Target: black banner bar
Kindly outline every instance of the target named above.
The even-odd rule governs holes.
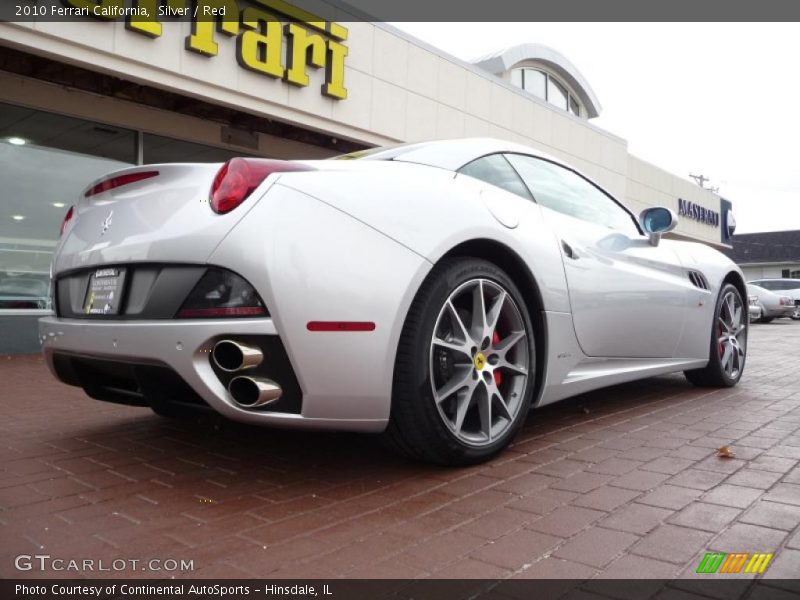
[[[672,0],[668,2],[651,2],[639,0],[571,0],[565,3],[548,0],[439,0],[435,2],[427,0],[292,0],[230,0],[230,6],[253,6],[279,12],[288,5],[330,21],[421,22],[515,22],[523,21],[544,22],[603,22],[674,21],[693,22],[800,21],[800,3],[783,0],[762,0],[758,2],[744,2],[737,0]],[[221,18],[218,7],[220,3],[207,0],[0,0],[0,20],[9,22],[60,21],[65,22],[93,18],[105,20],[170,20],[215,21]]]

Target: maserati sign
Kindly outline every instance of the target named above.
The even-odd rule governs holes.
[[[682,199],[678,199],[678,212],[679,216],[686,217],[715,227],[719,227],[720,221],[720,216],[719,212],[710,210],[695,203]]]

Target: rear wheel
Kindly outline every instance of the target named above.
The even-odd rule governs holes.
[[[391,419],[384,437],[391,447],[412,458],[440,464],[470,464],[484,461],[502,450],[519,430],[529,409],[535,371],[535,352],[532,323],[522,295],[508,275],[492,263],[476,259],[456,258],[443,261],[433,269],[414,300],[402,333],[395,366]]]
[[[795,303],[795,308],[793,312],[790,317],[794,320],[800,320],[800,303]]]
[[[748,329],[747,322],[747,308],[738,289],[730,284],[725,284],[721,290],[716,304],[713,323],[711,329],[709,362],[705,368],[685,371],[686,378],[695,385],[707,387],[733,387],[741,377],[745,365]]]

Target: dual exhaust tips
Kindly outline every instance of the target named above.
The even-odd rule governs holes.
[[[278,400],[282,394],[282,389],[278,383],[266,378],[239,375],[230,380],[228,390],[237,406],[248,409],[263,407]],[[212,351],[212,358],[215,364],[222,370],[229,373],[235,373],[256,367],[264,361],[263,353],[260,348],[231,340],[222,340],[216,343]]]

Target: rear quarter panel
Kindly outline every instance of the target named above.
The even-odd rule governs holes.
[[[304,192],[348,214],[435,263],[456,246],[469,240],[486,239],[503,244],[522,258],[535,278],[541,293],[545,310],[569,312],[569,301],[558,242],[552,231],[545,227],[538,205],[489,184],[443,169],[421,165],[392,162],[364,161],[357,170],[347,171],[290,173],[281,177],[281,184]],[[503,214],[488,210],[486,200],[488,196],[503,197]],[[502,223],[512,224],[517,223],[513,228]]]

